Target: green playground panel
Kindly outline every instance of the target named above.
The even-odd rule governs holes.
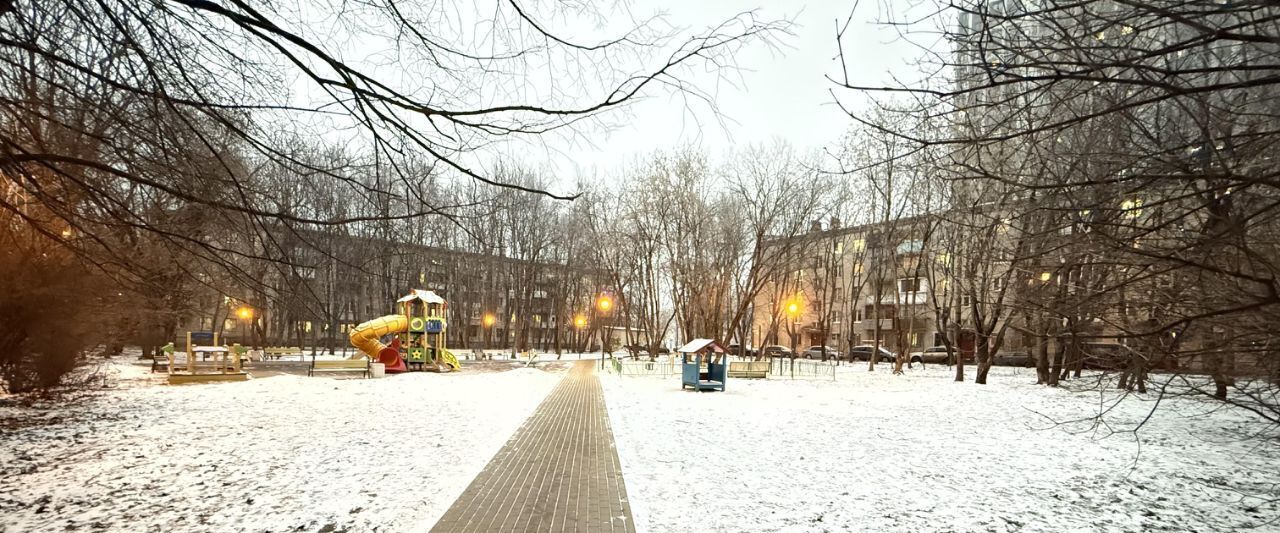
[[[426,325],[426,321],[420,317],[415,317],[410,319],[409,324],[409,332],[415,332],[420,333],[424,331]]]

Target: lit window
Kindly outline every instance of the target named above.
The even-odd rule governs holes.
[[[835,247],[835,254],[839,254],[843,253],[843,242],[836,242]]]
[[[865,239],[855,239],[852,243],[851,247],[853,252],[862,252],[865,248]]]
[[[1099,41],[1104,41],[1106,37],[1106,35],[1105,31],[1100,31],[1095,35],[1095,39]]]
[[[1135,30],[1132,26],[1126,25],[1122,25],[1120,34],[1124,35],[1128,35],[1133,34]]]
[[[1124,211],[1124,216],[1127,218],[1134,219],[1139,217],[1142,212],[1143,201],[1139,198],[1131,198],[1133,199],[1128,199],[1121,202],[1121,210]]]

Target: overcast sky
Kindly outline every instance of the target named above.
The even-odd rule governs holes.
[[[754,10],[759,21],[792,20],[791,35],[777,35],[773,45],[756,41],[735,55],[736,68],[712,70],[703,62],[678,73],[680,80],[695,84],[713,100],[718,115],[705,105],[659,85],[650,86],[629,107],[548,135],[479,139],[482,147],[456,155],[461,164],[490,173],[499,161],[513,162],[550,176],[551,188],[562,193],[575,192],[578,179],[610,179],[655,151],[696,146],[718,164],[730,150],[781,138],[801,153],[835,146],[853,123],[834,102],[836,97],[853,109],[865,105],[860,95],[849,91],[831,93],[836,88],[825,76],[842,77],[842,68],[837,56],[836,27],[853,16],[843,40],[849,75],[854,84],[887,85],[891,69],[901,76],[920,49],[901,40],[895,31],[877,22],[889,15],[899,19],[916,0],[865,0],[779,1],[757,0],[633,0],[601,6],[601,16],[583,15],[571,9],[572,4],[525,2],[532,16],[556,35],[582,44],[613,40],[653,16],[662,16],[658,30],[674,26],[678,38],[648,57],[633,58],[610,78],[593,78],[591,66],[575,71],[555,48],[547,54],[551,67],[535,62],[522,71],[519,62],[457,81],[441,75],[440,69],[422,68],[426,51],[377,37],[382,22],[353,15],[340,19],[329,9],[302,9],[299,31],[398,89],[430,101],[438,88],[449,98],[442,106],[461,109],[527,103],[552,107],[585,107],[598,103],[627,76],[659,68],[680,43],[742,13]],[[495,27],[513,23],[507,4],[455,0],[442,2],[433,12],[416,13],[436,38],[482,55],[506,46],[546,46],[546,39],[538,35],[511,43],[494,37],[494,16],[507,17]],[[315,131],[331,142],[344,143],[360,135],[343,118],[311,117],[320,125]],[[331,103],[331,97],[295,70],[294,101]],[[418,128],[431,128],[421,117],[409,117]]]
[[[712,94],[727,123],[723,124],[705,107],[687,108],[680,98],[658,93],[633,106],[628,113],[610,118],[616,128],[595,138],[592,145],[549,140],[549,149],[562,152],[546,154],[555,172],[570,181],[571,176],[610,176],[628,162],[657,150],[693,144],[701,147],[716,160],[729,148],[781,138],[800,150],[819,149],[837,142],[851,122],[833,102],[832,85],[823,75],[840,76],[834,24],[845,21],[853,11],[854,18],[844,43],[851,78],[863,83],[885,83],[888,70],[901,68],[916,48],[897,39],[894,32],[874,23],[882,9],[874,2],[865,2],[855,11],[852,1],[766,2],[759,0],[635,0],[630,7],[637,16],[666,11],[669,22],[696,32],[743,11],[758,9],[761,18],[794,18],[794,36],[785,38],[777,49],[755,44],[736,57],[741,71],[729,74],[729,84],[709,75],[694,79]],[[860,97],[846,92],[840,95],[847,105],[860,105]]]

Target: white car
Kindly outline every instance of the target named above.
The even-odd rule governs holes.
[[[803,350],[801,357],[808,359],[821,359],[823,356],[823,351],[824,347],[820,345],[809,346],[804,352]],[[833,347],[827,346],[825,350],[827,357],[834,358],[838,356],[839,350]]]
[[[910,352],[910,362],[915,363],[924,363],[947,364],[949,365],[954,364],[954,356],[948,354],[948,349],[944,346],[933,346],[920,351]]]

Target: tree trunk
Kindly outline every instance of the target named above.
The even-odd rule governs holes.
[[[986,336],[980,336],[980,341],[975,348],[977,359],[977,367],[975,381],[976,384],[986,384],[989,371],[992,365],[992,358]]]

